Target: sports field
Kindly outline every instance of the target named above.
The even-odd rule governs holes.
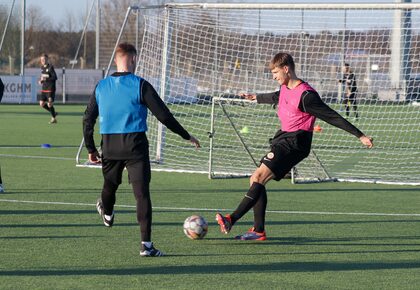
[[[49,115],[37,105],[2,105],[0,107],[0,162],[6,193],[0,195],[0,289],[418,289],[420,284],[420,187],[370,184],[332,183],[292,185],[289,180],[270,183],[268,189],[267,242],[245,242],[232,240],[234,235],[244,232],[251,226],[252,213],[247,214],[233,229],[230,235],[221,235],[214,219],[215,211],[229,212],[233,210],[248,188],[248,179],[209,180],[206,175],[154,172],[151,185],[153,208],[153,242],[168,256],[157,258],[140,258],[139,253],[139,228],[136,222],[134,197],[125,177],[117,196],[116,218],[114,228],[105,228],[94,207],[102,186],[101,172],[97,169],[75,167],[75,156],[82,137],[82,117],[84,106],[57,105],[58,125],[48,125]],[[209,232],[204,240],[193,241],[186,238],[182,230],[183,219],[193,214],[200,214],[209,221]],[[53,145],[48,149],[40,146],[46,143]]]

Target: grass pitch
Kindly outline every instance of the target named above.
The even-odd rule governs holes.
[[[420,188],[411,186],[394,186],[366,184],[335,183],[291,185],[289,181],[273,182],[268,185],[267,242],[245,242],[232,240],[233,236],[247,230],[252,224],[252,212],[248,213],[233,229],[230,235],[221,235],[214,219],[215,211],[229,212],[234,209],[248,188],[248,179],[224,180],[208,180],[206,175],[153,172],[151,185],[153,208],[153,242],[168,256],[159,258],[140,258],[139,253],[139,228],[136,222],[134,198],[126,177],[117,194],[116,220],[113,229],[105,228],[95,210],[95,202],[100,193],[102,182],[101,170],[75,167],[74,158],[82,136],[81,123],[84,106],[58,106],[59,124],[52,126],[48,124],[49,116],[37,106],[0,105],[0,161],[3,180],[7,193],[0,195],[0,262],[0,289],[284,289],[417,289],[420,284]],[[183,219],[193,214],[201,214],[209,223],[209,233],[203,240],[193,241],[186,238],[182,231]],[[53,145],[50,149],[41,148],[46,143]]]

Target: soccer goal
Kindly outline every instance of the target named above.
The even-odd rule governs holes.
[[[141,43],[137,72],[154,86],[174,114],[187,129],[202,142],[202,149],[196,150],[158,123],[155,118],[150,118],[148,135],[154,170],[207,173],[210,178],[244,176],[250,175],[269,148],[269,140],[279,127],[274,107],[243,100],[237,96],[242,92],[271,92],[278,89],[267,66],[270,59],[280,51],[289,52],[295,58],[297,75],[317,89],[324,101],[366,133],[374,137],[375,149],[366,150],[355,137],[321,121],[316,122],[322,129],[314,133],[312,153],[292,171],[292,182],[306,182],[330,180],[412,184],[420,184],[420,58],[420,4],[226,4],[175,3],[141,10],[143,39]],[[346,103],[346,87],[338,81],[343,79],[343,65],[349,63],[357,83],[357,106]]]

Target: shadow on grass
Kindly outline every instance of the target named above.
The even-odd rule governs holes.
[[[148,275],[173,275],[180,274],[185,275],[203,274],[207,275],[222,274],[254,273],[261,272],[267,273],[284,272],[296,272],[353,271],[378,270],[415,269],[420,268],[420,262],[416,261],[392,262],[349,262],[287,262],[256,264],[236,264],[200,265],[193,265],[185,266],[181,265],[167,266],[162,265],[150,267],[120,268],[110,269],[64,269],[22,270],[6,270],[0,271],[0,276],[89,276],[102,275],[110,276]],[[157,259],[165,259],[165,257],[161,257]]]
[[[40,239],[66,239],[64,240],[72,239],[91,238],[95,238],[104,237],[102,236],[95,235],[89,236],[79,236],[71,235],[67,235],[65,236],[10,236],[0,237],[0,240],[22,240],[29,239],[27,240]]]
[[[85,214],[93,214],[97,215],[96,208],[92,208],[92,210],[46,210],[42,209],[38,210],[0,210],[0,215],[46,215],[50,214],[55,215],[69,215],[76,214],[74,215]],[[122,209],[118,209],[117,211],[118,215],[123,214],[135,214],[136,210],[135,209],[131,210]]]
[[[2,228],[6,229],[13,228],[67,228],[73,228],[71,227],[77,228],[98,227],[104,228],[105,230],[112,231],[112,229],[108,228],[107,228],[100,222],[94,224],[90,223],[77,223],[67,224],[69,223],[63,224],[47,224],[43,223],[29,224],[11,224],[7,225],[3,224],[0,224],[0,229]],[[138,223],[132,222],[134,223],[120,223],[119,222],[118,227],[138,227]]]

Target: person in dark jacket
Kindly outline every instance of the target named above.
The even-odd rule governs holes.
[[[345,92],[345,96],[342,101],[345,106],[345,110],[347,118],[348,117],[350,117],[350,111],[351,107],[353,108],[355,119],[357,120],[359,116],[358,112],[357,103],[356,97],[357,91],[356,77],[354,73],[351,69],[349,63],[345,63],[343,69],[343,78],[339,80],[339,82],[344,84]]]
[[[39,103],[41,107],[48,111],[51,115],[51,119],[49,123],[52,124],[57,124],[57,114],[54,107],[55,94],[56,90],[56,84],[57,76],[53,66],[49,62],[47,53],[40,56],[41,68],[41,76],[38,83],[42,86],[41,91],[41,98]]]

